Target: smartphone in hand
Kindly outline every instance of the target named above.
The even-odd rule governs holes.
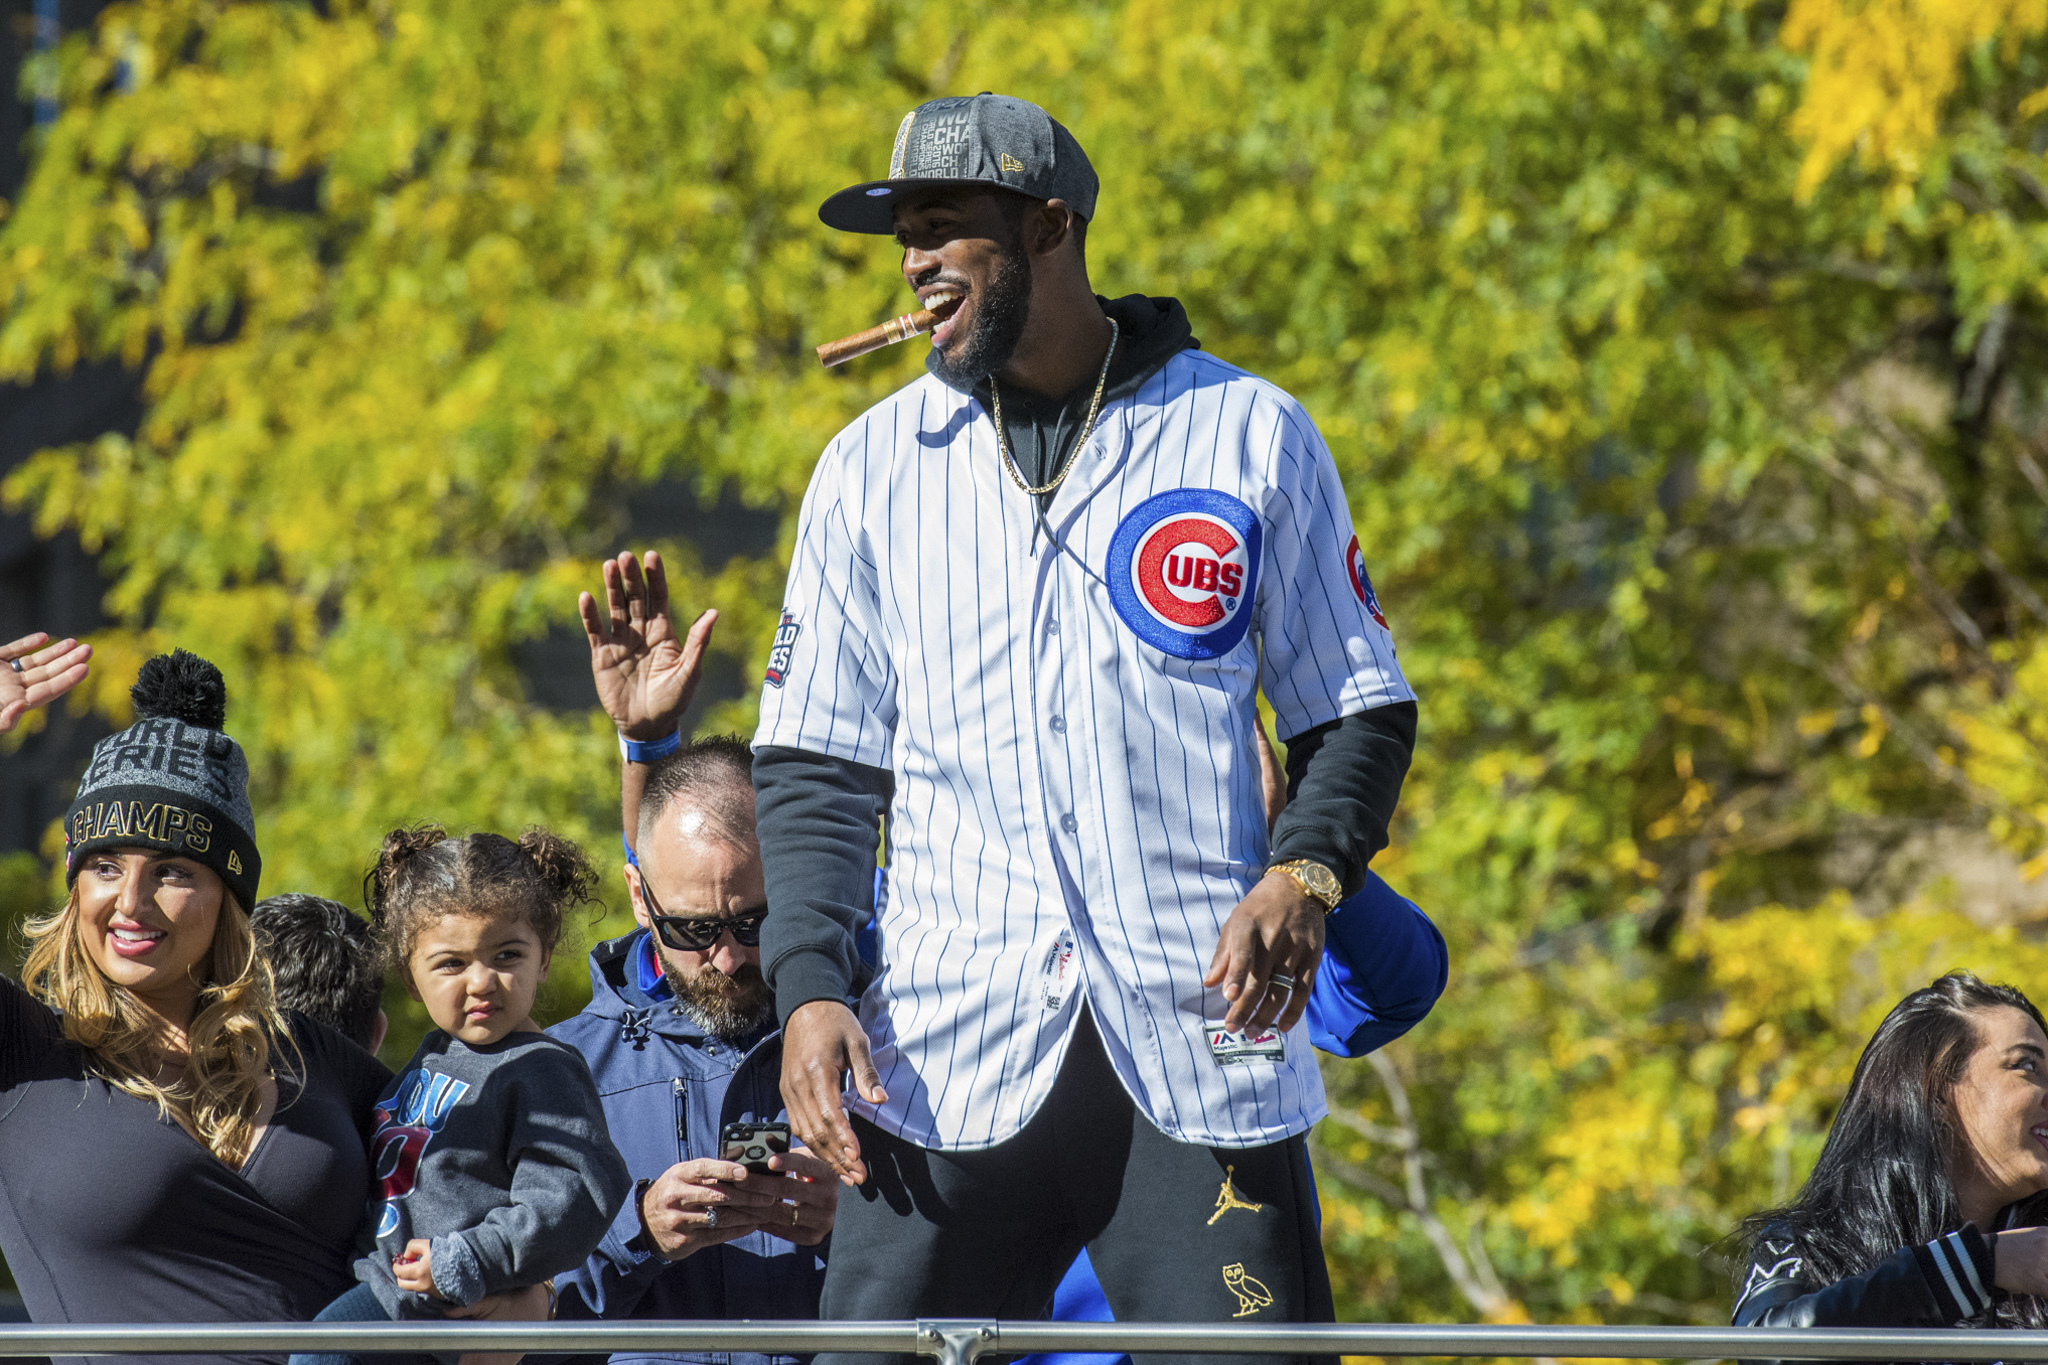
[[[792,1140],[788,1122],[740,1122],[727,1123],[721,1133],[720,1159],[734,1162],[755,1173],[771,1174],[768,1162],[771,1156],[788,1152]]]

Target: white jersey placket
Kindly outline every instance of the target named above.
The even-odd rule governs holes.
[[[1090,576],[1099,574],[1100,547],[1084,538],[1092,501],[1113,493],[1136,457],[1132,416],[1135,404],[1128,398],[1106,407],[1045,517],[1052,534],[1036,535],[1037,590],[1034,595],[1032,627],[1033,728],[1055,870],[1065,896],[1079,961],[1078,978],[1063,1007],[1060,1050],[1063,1056],[1084,999],[1095,998],[1097,1010],[1112,995],[1125,1026],[1123,1044],[1148,1051],[1165,1066],[1145,992],[1112,970],[1097,940],[1095,916],[1117,914],[1109,877],[1108,830],[1095,785],[1086,776],[1098,759],[1095,702],[1079,625],[1090,608],[1086,595]],[[1171,1135],[1176,1126],[1170,1119],[1161,1126]],[[1004,491],[1023,497],[1012,485]]]

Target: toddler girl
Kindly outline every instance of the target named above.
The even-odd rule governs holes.
[[[455,839],[433,825],[389,834],[367,888],[372,917],[384,937],[391,964],[436,1024],[378,1106],[370,1156],[374,1180],[366,1237],[375,1247],[355,1263],[358,1285],[328,1306],[319,1321],[367,1321],[440,1316],[492,1293],[543,1283],[582,1264],[595,1249],[633,1185],[625,1164],[609,1139],[596,1087],[580,1054],[541,1033],[530,1015],[569,905],[589,901],[596,875],[575,845],[536,827],[514,841],[488,832]],[[335,1365],[347,1356],[294,1356],[294,1365]]]

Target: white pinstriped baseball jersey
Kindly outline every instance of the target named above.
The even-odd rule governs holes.
[[[1114,1066],[1139,1107],[1170,1137],[1212,1146],[1253,1147],[1306,1130],[1326,1109],[1305,1026],[1287,1034],[1283,1057],[1218,1063],[1204,1025],[1227,1011],[1221,992],[1200,985],[1223,924],[1267,864],[1267,829],[1254,741],[1255,692],[1262,684],[1286,737],[1364,709],[1412,698],[1359,558],[1348,509],[1330,454],[1300,406],[1276,387],[1199,351],[1181,351],[1131,397],[1109,405],[1046,516],[1055,543],[1034,532],[1034,505],[999,466],[993,424],[981,404],[925,376],[865,413],[825,450],[806,496],[756,744],[794,747],[893,770],[889,900],[879,919],[880,966],[859,1007],[889,1098],[881,1107],[848,1099],[876,1124],[928,1148],[984,1148],[1016,1134],[1052,1088],[1085,991]]]

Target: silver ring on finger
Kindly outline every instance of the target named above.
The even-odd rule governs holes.
[[[792,1204],[792,1226],[799,1226],[800,1205]]]
[[[10,667],[17,675],[26,671],[22,662],[19,658],[13,658],[8,661]]]
[[[1292,992],[1298,989],[1298,981],[1292,976],[1284,973],[1274,972],[1269,977],[1270,984]]]
[[[718,1227],[719,1217],[719,1212],[717,1208],[708,1208],[705,1214],[705,1228],[714,1230]]]

